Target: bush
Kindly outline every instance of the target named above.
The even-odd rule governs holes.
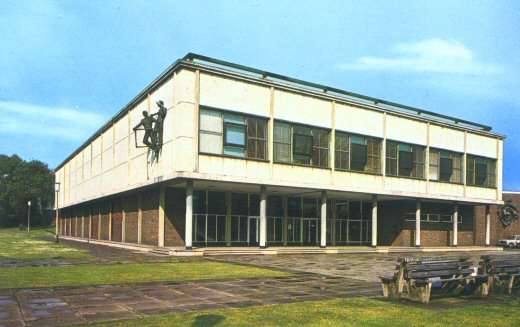
[[[25,230],[26,228],[26,227],[22,222],[19,226],[19,230]]]

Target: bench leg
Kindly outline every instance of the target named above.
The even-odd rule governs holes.
[[[424,286],[418,287],[413,288],[410,292],[410,299],[424,304],[428,304],[430,299],[432,284],[433,283],[428,283]]]
[[[399,293],[398,292],[398,287],[396,282],[391,282],[393,283],[382,283],[383,295],[384,298],[389,298],[387,297],[394,298],[398,298]]]
[[[511,294],[512,293],[512,289],[514,284],[515,276],[510,276],[510,278],[507,285],[508,289],[508,294]]]

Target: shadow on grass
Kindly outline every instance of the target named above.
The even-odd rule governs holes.
[[[225,320],[225,317],[221,315],[211,314],[206,314],[208,315],[203,315],[197,316],[195,320],[191,326],[194,327],[211,326],[215,326],[224,320]]]

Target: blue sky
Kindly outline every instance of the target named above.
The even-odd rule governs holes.
[[[520,121],[520,2],[516,1],[270,1],[36,1],[4,1],[0,4],[0,153],[20,155],[24,159],[37,159],[47,162],[51,168],[57,165],[176,59],[192,52],[429,110],[493,126],[494,130],[508,136],[505,147],[504,190],[520,189],[520,135],[518,128]]]

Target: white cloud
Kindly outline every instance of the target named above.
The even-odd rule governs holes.
[[[5,134],[19,134],[44,137],[57,137],[70,140],[84,140],[95,130],[100,127],[105,120],[104,116],[100,114],[83,110],[68,108],[43,106],[14,102],[10,102],[0,101],[0,133]]]
[[[414,43],[403,43],[397,44],[389,50],[395,56],[383,57],[366,56],[358,58],[357,62],[338,65],[338,68],[346,70],[388,70],[400,72],[425,72],[438,73],[461,74],[484,75],[493,75],[501,73],[504,70],[499,66],[487,63],[481,62],[475,59],[472,51],[460,42],[453,40],[446,40],[434,38]]]

